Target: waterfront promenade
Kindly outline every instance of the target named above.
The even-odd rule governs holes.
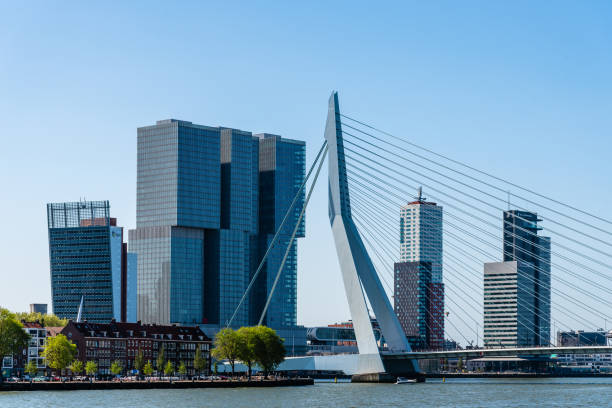
[[[256,388],[269,387],[281,387],[314,385],[314,380],[309,378],[284,378],[282,379],[269,379],[253,380],[249,381],[245,379],[211,380],[190,380],[168,381],[96,381],[93,382],[85,381],[71,381],[63,382],[59,381],[43,382],[21,382],[3,383],[0,387],[0,392],[5,391],[68,391],[101,390],[126,390],[135,389],[139,390],[154,389],[178,389],[201,388],[241,388],[252,387]]]

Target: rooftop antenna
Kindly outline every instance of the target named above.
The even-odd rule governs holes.
[[[83,306],[84,298],[84,296],[82,296],[80,302],[80,303],[76,320],[77,323],[79,323],[81,322]]]
[[[507,201],[508,207],[508,211],[512,210],[511,209],[511,195],[510,191],[507,192],[508,196],[506,197],[508,197]]]
[[[417,197],[416,197],[418,202],[422,202],[426,199],[422,194],[422,186],[419,186],[417,190]]]

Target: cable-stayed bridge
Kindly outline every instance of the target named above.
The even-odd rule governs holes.
[[[287,214],[294,210],[312,177],[300,214],[299,224],[309,201],[324,161],[328,159],[329,216],[359,352],[355,366],[356,379],[380,381],[397,376],[420,376],[418,360],[435,358],[569,354],[611,354],[612,347],[594,343],[571,347],[558,346],[554,335],[557,330],[606,329],[612,315],[612,221],[579,207],[565,203],[426,148],[340,112],[338,96],[334,91],[329,100],[324,142]],[[418,277],[409,302],[417,328],[399,321],[402,287],[399,276],[403,267]],[[371,321],[372,313],[376,318],[385,342],[375,340]],[[285,254],[261,317],[262,321],[286,260]],[[446,339],[469,346],[462,350],[450,350],[444,346]],[[241,306],[266,259],[265,255],[237,309]],[[426,206],[427,211],[416,214],[409,203]],[[421,187],[431,201],[425,201]]]

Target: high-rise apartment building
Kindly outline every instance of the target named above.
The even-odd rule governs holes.
[[[305,174],[305,144],[273,135],[258,135],[234,129],[196,125],[190,122],[169,119],[138,129],[137,229],[130,231],[130,249],[138,254],[138,318],[146,323],[167,324],[171,323],[223,325],[231,318],[267,246],[263,243],[267,238],[268,230],[262,227],[278,221],[277,213],[284,215],[289,206],[284,196],[294,197]],[[293,288],[289,284],[296,280],[297,268],[295,251],[292,247],[293,258],[288,261],[283,271],[282,280],[274,295],[267,319],[270,326],[294,325],[295,321],[277,317],[276,310],[285,310],[294,317],[297,306]],[[252,298],[239,309],[232,325],[249,325],[255,316]],[[273,253],[260,276],[264,283],[269,280],[276,259]],[[262,296],[265,303],[268,285],[261,285],[262,291],[253,290],[253,297]],[[285,251],[281,241],[273,251]],[[287,225],[294,226],[297,217]],[[301,208],[302,198],[296,207]]]
[[[535,213],[515,210],[504,211],[503,246],[503,262],[485,264],[484,273],[484,336],[485,346],[544,346],[550,344],[550,287],[551,283],[550,270],[550,238],[538,236],[538,222],[541,221]]]
[[[442,348],[444,340],[444,288],[442,270],[442,207],[432,202],[425,201],[420,188],[417,199],[400,209],[400,262],[394,265],[394,309],[407,336],[414,348]]]
[[[412,348],[419,349],[442,349],[444,344],[444,286],[440,283],[431,282],[432,273],[430,262],[400,262],[394,264],[394,310]]]
[[[429,293],[431,286],[431,264],[427,262],[402,262],[394,264],[394,310],[412,348],[417,349],[426,349],[429,331],[428,320],[429,322]]]
[[[439,283],[443,282],[442,262],[443,258],[443,208],[435,203],[425,201],[420,188],[418,194],[416,201],[411,202],[401,208],[400,213],[400,262],[427,262],[431,263],[432,273],[432,282]]]
[[[83,305],[82,319],[94,322],[107,322],[114,318],[118,321],[124,321],[135,318],[136,291],[134,289],[137,255],[127,253],[127,245],[123,243],[123,228],[117,226],[116,219],[110,217],[110,206],[108,201],[79,201],[81,202],[51,203],[47,205],[50,263],[53,313],[62,318],[75,319],[82,299]]]

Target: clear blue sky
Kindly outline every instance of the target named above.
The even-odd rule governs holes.
[[[0,209],[3,231],[0,237],[0,305],[23,311],[30,302],[50,302],[50,292],[45,203],[86,199],[110,199],[112,213],[124,227],[135,228],[136,128],[172,117],[212,126],[220,125],[258,132],[269,132],[307,141],[309,162],[321,144],[329,92],[338,89],[343,111],[480,168],[609,217],[612,198],[610,186],[612,141],[612,3],[604,1],[572,2],[381,2],[209,2],[0,2]],[[300,242],[298,321],[304,324],[329,323],[349,318],[327,218],[325,182],[320,184],[307,215],[307,237]]]

